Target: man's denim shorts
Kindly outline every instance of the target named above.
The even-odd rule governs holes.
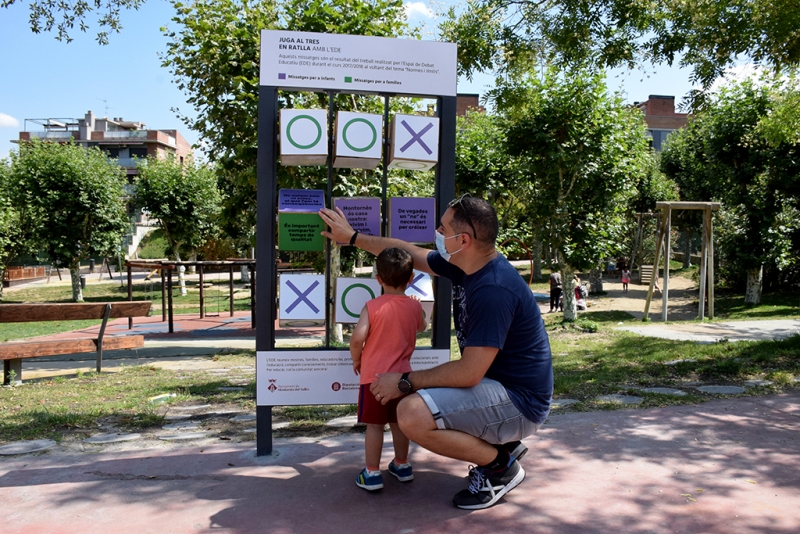
[[[540,426],[530,421],[518,410],[509,397],[505,388],[498,382],[484,377],[479,384],[470,388],[436,388],[422,389],[417,391],[430,410],[439,429],[448,429],[461,431],[493,444],[502,444],[519,440],[536,432]]]

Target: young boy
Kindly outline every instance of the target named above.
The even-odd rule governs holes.
[[[407,373],[411,371],[410,358],[415,348],[416,333],[424,331],[428,327],[419,300],[408,297],[404,293],[413,276],[413,259],[409,253],[399,248],[387,248],[379,254],[376,261],[377,279],[383,289],[383,295],[367,302],[351,337],[350,349],[354,372],[360,375],[360,388],[358,408],[358,421],[367,424],[365,441],[366,467],[358,475],[356,485],[370,492],[384,487],[379,465],[383,443],[384,425],[389,422],[394,446],[395,458],[389,463],[388,472],[404,483],[413,480],[412,468],[408,461],[409,439],[400,431],[397,421],[396,409],[400,398],[383,405],[370,391],[370,385],[379,373],[398,372]]]

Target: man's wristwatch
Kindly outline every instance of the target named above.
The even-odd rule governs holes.
[[[400,392],[404,394],[408,394],[413,391],[413,387],[409,379],[410,372],[405,372],[401,377],[398,383],[398,388]]]

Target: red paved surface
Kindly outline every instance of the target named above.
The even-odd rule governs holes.
[[[235,312],[233,318],[227,312],[218,316],[207,316],[201,319],[198,315],[175,315],[173,319],[174,333],[168,333],[168,322],[162,320],[160,315],[151,317],[134,318],[133,329],[128,330],[128,318],[109,320],[106,329],[106,336],[132,334],[143,334],[146,339],[161,340],[212,337],[255,337],[255,329],[251,328],[251,312]],[[323,327],[294,328],[280,328],[276,320],[275,331],[276,338],[308,338],[325,336]],[[71,339],[97,336],[101,326],[97,325],[84,329],[40,337],[34,339]]]
[[[696,406],[555,415],[538,435],[525,440],[531,450],[522,462],[528,478],[490,510],[467,512],[452,507],[451,496],[465,486],[466,465],[416,448],[412,451],[416,480],[403,485],[385,474],[385,490],[371,495],[354,486],[354,477],[362,465],[363,435],[350,434],[330,439],[276,440],[273,456],[254,458],[254,444],[202,443],[170,449],[68,454],[54,450],[42,454],[0,459],[0,500],[3,504],[3,533],[314,533],[375,532],[398,533],[629,533],[796,533],[800,528],[800,392],[784,395],[716,400]],[[392,456],[387,442],[383,464]]]

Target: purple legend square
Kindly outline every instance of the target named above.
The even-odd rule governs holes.
[[[389,217],[390,237],[396,238],[415,243],[434,243],[434,234],[436,226],[435,209],[435,198],[430,198],[391,197],[389,201]]]
[[[374,197],[359,197],[347,198],[342,197],[333,199],[334,207],[341,209],[352,228],[360,233],[377,236],[381,236],[381,203],[380,198]]]
[[[286,78],[286,74],[284,73],[279,73],[278,75],[278,79],[283,80],[287,79]]]
[[[281,212],[316,212],[325,207],[325,199],[323,190],[285,189],[279,190],[279,203],[278,210]]]

